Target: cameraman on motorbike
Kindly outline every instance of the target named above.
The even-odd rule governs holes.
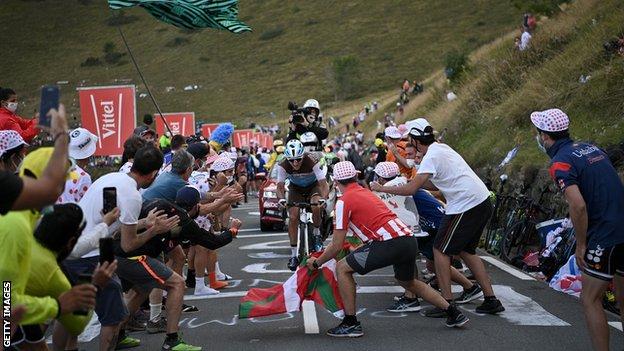
[[[322,151],[322,141],[328,137],[329,133],[325,125],[319,117],[320,113],[320,106],[317,100],[313,99],[308,99],[300,110],[295,103],[290,102],[288,107],[291,111],[291,115],[289,118],[289,125],[290,131],[286,139],[286,142],[295,139],[299,139],[305,132],[311,132],[315,134],[317,138],[317,142],[316,151]]]
[[[322,206],[328,196],[329,188],[320,163],[319,153],[305,153],[302,143],[294,138],[287,143],[284,153],[285,159],[277,165],[277,195],[280,205],[284,207],[287,203],[304,202],[313,203],[312,210],[315,242],[313,246],[314,250],[320,250],[322,246],[320,231]],[[291,249],[291,257],[288,262],[288,268],[294,272],[299,264],[297,248],[297,234],[299,222],[299,208],[293,206],[288,209],[289,225],[288,229]],[[288,202],[285,198],[285,182],[287,178],[290,182],[289,185]]]

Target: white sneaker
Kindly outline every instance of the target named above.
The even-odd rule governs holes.
[[[204,285],[196,285],[194,292],[194,295],[198,296],[207,295],[216,295],[220,293],[218,290],[216,290]]]
[[[233,279],[232,276],[230,276],[224,273],[217,273],[216,276],[217,280],[222,281],[232,280]]]

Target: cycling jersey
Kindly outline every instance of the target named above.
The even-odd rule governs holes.
[[[295,170],[288,160],[286,159],[282,161],[278,164],[277,179],[278,183],[283,183],[287,179],[289,180],[291,185],[302,188],[308,188],[314,186],[319,181],[325,179],[325,175],[321,167],[319,155],[315,153],[306,153],[303,157],[299,170]]]
[[[586,203],[588,219],[587,238],[588,246],[599,245],[604,248],[624,243],[624,187],[608,157],[602,150],[591,144],[579,142],[567,138],[556,141],[548,150],[548,154],[551,158],[550,175],[562,191],[573,185],[577,185]]]

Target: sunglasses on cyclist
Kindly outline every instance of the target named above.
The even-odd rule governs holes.
[[[291,163],[296,163],[301,162],[303,158],[301,157],[299,158],[295,158],[287,160]]]

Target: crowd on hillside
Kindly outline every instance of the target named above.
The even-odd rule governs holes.
[[[232,216],[232,209],[251,196],[258,196],[258,184],[275,168],[281,206],[300,198],[320,205],[329,199],[329,187],[336,193],[332,242],[305,263],[313,271],[334,257],[348,234],[358,238],[364,243],[335,266],[343,302],[345,315],[339,326],[328,331],[329,336],[363,336],[362,325],[356,318],[354,273],[364,274],[385,266],[393,266],[397,283],[406,289],[387,310],[391,312],[418,312],[421,299],[434,305],[422,313],[431,318],[445,318],[448,327],[461,327],[469,321],[457,306],[483,297],[476,312],[495,315],[506,309],[495,295],[489,275],[475,250],[493,209],[490,190],[456,151],[439,140],[429,122],[422,117],[397,126],[390,118],[371,141],[358,129],[333,136],[320,118],[320,103],[310,98],[301,109],[293,109],[286,138],[276,140],[271,151],[252,144],[238,149],[230,144],[233,125],[222,123],[207,139],[200,135],[157,136],[149,116],[124,143],[121,167],[94,179],[89,175],[98,137],[84,128],[68,129],[64,106],[51,112],[51,127],[40,130],[35,119],[25,119],[16,114],[17,96],[12,89],[0,89],[0,183],[4,191],[0,203],[0,278],[12,282],[12,345],[7,349],[46,348],[44,336],[53,319],[52,346],[60,350],[77,350],[77,339],[95,312],[100,324],[99,346],[101,350],[135,347],[141,342],[127,333],[143,329],[150,333],[165,333],[162,350],[202,350],[184,342],[179,332],[180,314],[199,310],[182,302],[187,287],[197,296],[219,294],[232,278],[219,268],[219,249],[235,239],[243,222]],[[608,329],[599,298],[614,275],[618,289],[622,289],[624,245],[624,188],[604,152],[592,145],[570,140],[568,116],[558,108],[531,113],[538,147],[552,158],[551,175],[570,203],[570,216],[577,232],[576,260],[584,272],[582,301],[597,350],[608,344]],[[415,264],[417,253],[427,258],[428,283],[419,279]],[[53,145],[29,150],[34,138],[47,134]],[[291,234],[292,255],[287,266],[293,270],[300,266]],[[451,281],[464,287],[459,297],[451,293]],[[290,231],[297,230],[296,217],[289,207]],[[469,278],[460,271],[466,265],[473,274]],[[288,196],[283,192],[286,179],[290,182]]]

